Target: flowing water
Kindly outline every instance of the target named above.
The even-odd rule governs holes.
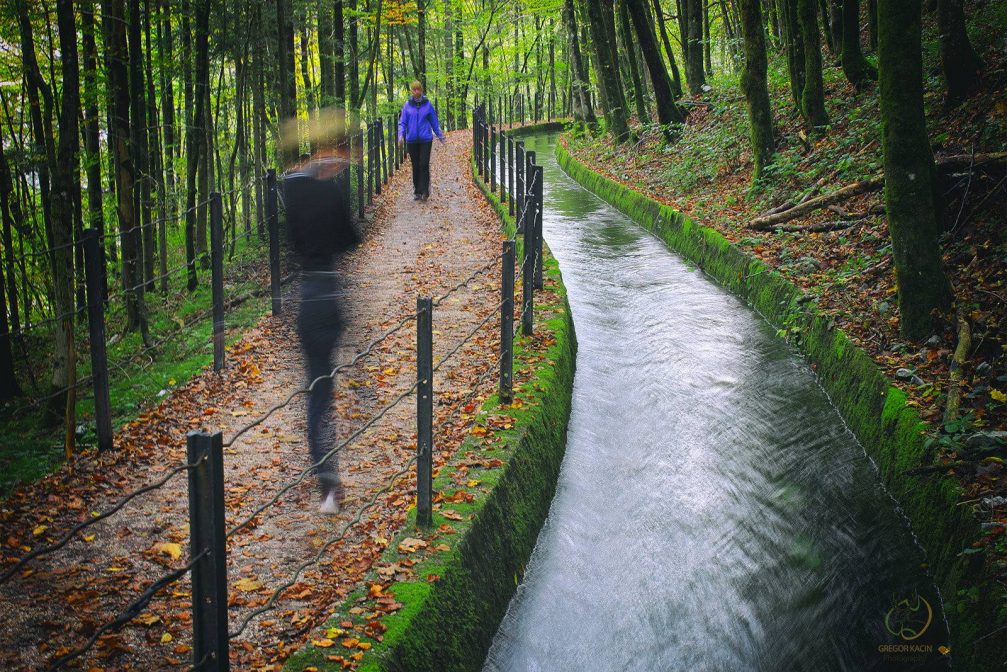
[[[950,659],[937,651],[948,640],[939,597],[922,566],[924,559],[895,503],[880,486],[876,470],[817,382],[809,367],[758,314],[671,252],[656,238],[566,176],[553,159],[554,134],[526,139],[545,171],[544,233],[568,287],[579,347],[566,455],[547,522],[487,658],[483,672],[736,671],[947,670]]]

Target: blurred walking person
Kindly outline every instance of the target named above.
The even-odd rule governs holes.
[[[354,224],[350,196],[348,160],[339,156],[321,157],[315,155],[286,173],[283,182],[289,243],[301,267],[300,302],[297,318],[297,329],[302,347],[310,390],[307,401],[307,435],[312,465],[325,460],[316,470],[321,490],[321,512],[331,514],[338,513],[345,493],[338,472],[338,455],[329,455],[335,446],[335,428],[332,419],[332,403],[335,378],[332,357],[345,324],[339,300],[341,293],[339,278],[333,268],[335,254],[356,245],[361,238]]]
[[[398,124],[398,138],[400,143],[405,143],[410,157],[414,190],[414,200],[426,201],[429,197],[430,175],[430,158],[433,138],[436,136],[443,145],[445,138],[439,126],[437,114],[432,103],[424,96],[422,83],[415,79],[410,85],[411,95],[408,101],[403,105]]]

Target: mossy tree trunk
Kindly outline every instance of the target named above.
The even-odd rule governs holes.
[[[765,37],[765,28],[760,4],[761,0],[740,0],[741,24],[744,46],[745,63],[741,76],[741,83],[746,99],[750,123],[750,138],[753,154],[753,180],[759,180],[765,167],[771,162],[775,146],[773,131],[773,123],[767,86],[767,61]]]
[[[803,39],[800,29],[797,12],[797,0],[781,0],[781,9],[784,15],[783,21],[789,79],[792,96],[798,112],[802,111],[802,95],[805,81]]]
[[[880,93],[885,182],[885,203],[893,248],[902,334],[910,339],[922,339],[932,334],[932,312],[948,309],[952,302],[952,289],[943,268],[938,238],[940,232],[934,189],[936,171],[927,133],[924,114],[921,39],[921,0],[878,0]]]
[[[843,28],[842,32],[843,40],[841,59],[843,70],[846,77],[853,85],[859,89],[866,83],[877,79],[877,71],[864,57],[860,42],[860,5],[859,0],[843,0]]]
[[[938,0],[938,22],[940,30],[940,50],[943,72],[947,87],[946,104],[950,107],[956,106],[977,90],[980,83],[980,77],[984,64],[972,46],[967,34],[961,0]]]
[[[611,0],[589,0],[586,4],[593,49],[598,67],[596,68],[600,87],[605,100],[605,116],[608,128],[617,142],[624,142],[630,135],[625,100],[618,65],[614,58],[614,34],[608,29],[612,19],[613,6]],[[609,15],[607,22],[606,11]]]
[[[659,121],[664,128],[665,138],[670,141],[674,139],[675,133],[671,125],[684,123],[684,117],[677,105],[673,84],[664,65],[650,18],[647,11],[645,0],[624,0],[627,10],[635,28],[636,35],[646,63],[654,91]]]
[[[703,0],[682,0],[683,8],[687,7],[686,22],[687,34],[683,35],[683,42],[689,44],[685,54],[687,79],[690,92],[694,95],[702,94],[705,83],[704,54],[703,43],[704,23]]]
[[[822,63],[821,40],[817,18],[816,0],[797,0],[797,13],[803,43],[805,80],[801,100],[802,114],[812,131],[817,131],[828,125],[829,120],[825,107],[822,73]]]

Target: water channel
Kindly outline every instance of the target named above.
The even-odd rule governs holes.
[[[939,596],[923,568],[924,558],[897,506],[880,484],[876,470],[815,379],[812,370],[757,313],[670,251],[662,242],[566,176],[553,158],[554,134],[526,138],[545,172],[544,237],[560,265],[573,313],[579,348],[566,454],[549,517],[485,662],[484,672],[763,671],[948,670],[951,658],[937,651],[948,640]]]

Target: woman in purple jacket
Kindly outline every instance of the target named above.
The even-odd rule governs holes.
[[[426,201],[429,196],[430,171],[429,164],[433,137],[436,135],[442,144],[446,141],[439,125],[437,115],[433,105],[423,94],[422,84],[418,81],[413,81],[410,86],[412,95],[404,105],[401,112],[398,127],[399,143],[405,142],[407,147],[411,162],[414,188],[414,200]]]

